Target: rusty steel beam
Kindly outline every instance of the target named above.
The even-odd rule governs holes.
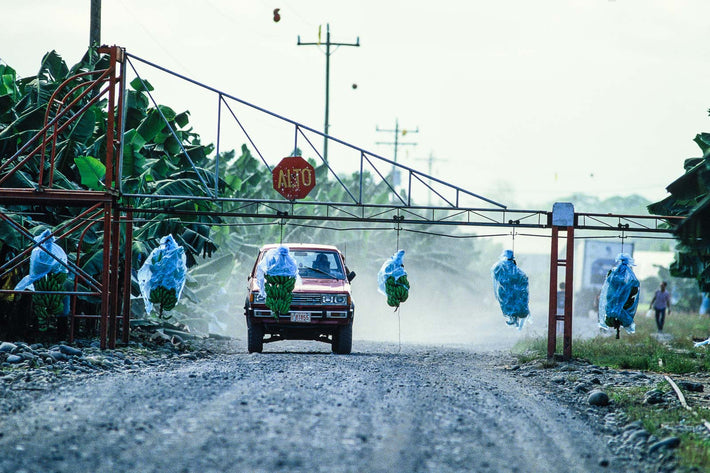
[[[111,202],[114,198],[112,194],[107,192],[84,190],[44,189],[40,190],[32,189],[6,188],[0,188],[0,204],[5,205],[43,205],[51,207],[85,207],[87,204]]]

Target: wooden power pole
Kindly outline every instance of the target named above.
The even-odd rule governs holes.
[[[90,25],[90,30],[89,47],[97,47],[101,45],[101,39],[100,41],[101,31],[101,0],[91,0]]]
[[[324,133],[326,136],[324,137],[323,158],[327,163],[328,159],[328,143],[329,113],[329,90],[330,64],[331,46],[339,47],[340,46],[352,46],[359,47],[360,45],[358,36],[355,43],[337,43],[331,42],[329,24],[326,24],[326,31],[325,51],[326,61],[325,92],[325,114]],[[297,45],[314,45],[321,46],[320,27],[319,28],[318,41],[307,43],[301,42],[300,35],[298,36]]]
[[[414,146],[418,143],[410,142],[403,142],[399,141],[399,135],[405,136],[409,133],[419,133],[418,127],[414,130],[399,129],[399,124],[397,118],[394,129],[381,129],[377,126],[375,131],[380,132],[394,133],[394,142],[376,142],[376,144],[387,145],[392,145],[394,148],[394,162],[397,163],[398,147],[403,146],[410,145]],[[399,176],[395,165],[393,163],[392,175],[393,173],[393,181],[395,185],[399,185]]]

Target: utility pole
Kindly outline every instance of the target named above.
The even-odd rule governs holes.
[[[394,142],[376,142],[376,144],[390,145],[394,145],[394,162],[397,162],[398,147],[410,145],[414,146],[418,143],[410,142],[400,142],[399,139],[400,131],[403,137],[410,133],[419,133],[418,127],[414,130],[408,130],[406,129],[400,130],[398,122],[398,119],[396,119],[395,129],[381,129],[377,126],[375,131],[382,132],[394,133]],[[392,171],[394,183],[395,185],[399,185],[399,176],[396,170],[396,166],[394,164]]]
[[[441,161],[448,161],[445,159],[435,158],[433,152],[430,153],[428,158],[415,158],[415,160],[420,161],[428,161],[428,175],[433,177],[432,170],[434,161],[440,162]],[[431,206],[432,204],[432,192],[430,188],[428,191],[428,205]]]
[[[329,113],[329,91],[330,69],[330,55],[340,46],[351,46],[360,47],[359,36],[356,39],[356,43],[337,43],[331,42],[329,24],[326,24],[326,39],[325,46],[326,64],[325,87],[325,110],[324,131],[325,137],[324,135],[323,157],[326,162],[328,161],[328,143]],[[299,46],[314,45],[321,46],[321,30],[319,26],[318,42],[302,43],[299,34],[297,44]],[[331,46],[335,46],[335,50],[331,51]]]
[[[101,35],[101,0],[91,0],[90,23],[90,32],[89,47],[96,47],[101,45],[100,37]]]

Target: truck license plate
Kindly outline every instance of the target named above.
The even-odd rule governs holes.
[[[294,312],[292,313],[291,314],[291,322],[311,323],[311,317],[310,313],[304,312]]]

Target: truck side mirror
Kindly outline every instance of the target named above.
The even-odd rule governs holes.
[[[347,275],[347,279],[349,283],[350,282],[355,278],[356,274],[354,271],[350,271]]]

